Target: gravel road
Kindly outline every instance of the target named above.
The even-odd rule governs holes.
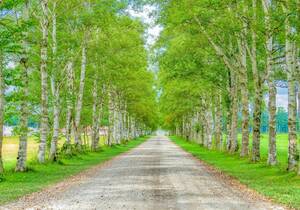
[[[229,184],[228,180],[217,176],[213,173],[203,164],[181,149],[165,137],[154,137],[133,150],[89,171],[84,175],[80,175],[50,188],[41,192],[23,198],[18,201],[2,207],[2,209],[59,209],[66,210],[70,209],[74,210],[95,209],[104,210],[108,209],[115,210],[122,209],[135,210],[165,210],[169,209],[200,210],[212,209],[231,210],[243,210],[252,209],[256,210],[265,209],[282,209],[284,208],[264,200],[258,196],[255,196],[246,189]]]

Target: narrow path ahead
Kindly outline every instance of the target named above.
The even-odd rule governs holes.
[[[165,137],[154,137],[126,154],[120,156],[101,167],[94,170],[89,176],[73,182],[72,184],[59,186],[47,191],[38,194],[31,198],[23,199],[15,203],[9,204],[6,208],[11,209],[29,208],[32,209],[97,209],[101,210],[110,209],[114,210],[123,209],[152,210],[185,209],[198,210],[215,209],[230,210],[235,209],[240,210],[253,209],[257,210],[264,209],[281,209],[283,208],[258,199],[251,198],[245,193],[233,188],[218,178],[208,172],[207,168],[198,161],[193,158]]]

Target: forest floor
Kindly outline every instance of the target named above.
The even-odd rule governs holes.
[[[267,135],[263,135],[261,139],[261,161],[257,163],[253,163],[247,158],[240,158],[238,153],[234,154],[229,154],[226,152],[222,152],[214,150],[209,150],[195,143],[187,141],[178,137],[171,137],[172,141],[188,152],[192,154],[195,158],[199,159],[212,168],[220,174],[224,174],[238,181],[247,187],[254,190],[267,197],[275,201],[296,209],[300,209],[300,177],[294,172],[287,172],[287,156],[288,142],[286,134],[279,134],[277,140],[277,149],[278,165],[272,167],[267,165],[268,141]]]
[[[20,197],[43,189],[67,178],[67,177],[74,176],[69,179],[80,176],[80,172],[84,171],[94,166],[98,166],[99,164],[111,159],[120,154],[126,152],[144,142],[149,137],[143,137],[130,141],[126,144],[118,145],[111,147],[101,147],[101,150],[97,152],[88,152],[88,151],[66,158],[60,158],[58,162],[54,163],[39,164],[33,159],[28,164],[29,171],[22,173],[14,173],[15,159],[5,159],[6,169],[4,175],[0,179],[0,204],[2,204],[16,199]],[[34,148],[34,142],[29,142],[29,156],[33,158],[36,154]],[[10,144],[10,145],[14,144],[14,138],[9,143],[5,141],[5,145]],[[15,151],[10,151],[11,157],[15,155]],[[13,146],[9,146],[10,148],[14,148]],[[7,155],[8,151],[6,151]]]
[[[21,209],[25,208],[36,209],[128,209],[141,209],[145,210],[150,209],[156,210],[175,209],[220,209],[224,210],[243,209],[243,210],[250,209],[256,210],[265,209],[284,209],[283,207],[273,203],[245,187],[229,177],[220,176],[208,167],[165,137],[154,137],[127,153],[123,154],[112,160],[88,170],[80,175],[50,187],[40,192],[22,198],[16,202],[2,206],[2,209]]]

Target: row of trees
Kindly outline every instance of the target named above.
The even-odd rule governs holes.
[[[179,0],[160,1],[161,14],[160,21],[165,28],[158,45],[159,50],[157,54],[161,69],[160,78],[162,91],[161,102],[166,126],[178,135],[196,139],[209,148],[216,147],[220,149],[225,149],[232,153],[239,151],[241,158],[250,155],[252,162],[260,161],[260,142],[262,111],[264,107],[264,98],[267,93],[267,105],[269,120],[269,141],[268,164],[273,165],[277,164],[276,149],[276,85],[286,85],[288,89],[288,170],[292,171],[297,169],[297,137],[296,128],[297,106],[297,98],[299,79],[299,26],[300,2],[296,0],[275,1],[271,0],[243,0],[239,1],[227,0],[205,1],[191,0],[187,1]],[[242,140],[240,146],[238,142],[238,119],[241,119],[241,126]],[[250,132],[249,125],[252,124],[252,141],[249,141]]]
[[[144,29],[140,22],[129,17],[126,11],[127,5],[126,1],[104,0],[7,0],[0,3],[0,31],[1,35],[0,46],[0,151],[2,147],[3,137],[3,124],[14,116],[17,121],[17,131],[20,140],[17,160],[16,171],[26,171],[27,151],[27,141],[30,129],[28,125],[28,121],[38,123],[40,131],[38,133],[39,140],[38,161],[43,164],[48,160],[55,161],[58,157],[58,141],[63,139],[64,143],[61,150],[70,154],[74,148],[80,152],[83,148],[82,134],[87,128],[91,128],[91,150],[97,150],[99,145],[99,130],[101,126],[108,126],[107,145],[118,144],[123,140],[128,140],[144,134],[155,128],[156,122],[156,96],[153,87],[153,74],[147,70],[147,55],[145,50],[143,37]],[[0,152],[0,173],[3,172],[2,156]]]

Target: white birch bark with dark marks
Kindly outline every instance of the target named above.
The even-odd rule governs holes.
[[[111,146],[114,142],[114,137],[113,133],[114,127],[114,109],[113,98],[110,88],[108,91],[108,107],[109,117],[108,134],[108,143],[107,141],[108,146]]]
[[[93,94],[92,92],[93,98],[93,109],[92,120],[93,118],[92,125],[92,141],[91,145],[92,151],[97,151],[99,146],[99,137],[100,139],[99,133],[100,129],[101,111],[101,103],[99,93],[98,82],[98,78],[94,79],[93,90]]]
[[[19,172],[23,172],[27,170],[26,162],[27,160],[27,150],[28,128],[28,118],[29,112],[28,107],[28,103],[29,87],[28,89],[29,81],[28,74],[29,68],[28,59],[29,49],[28,38],[28,34],[27,30],[23,32],[23,40],[21,41],[22,47],[22,56],[20,60],[20,65],[22,69],[22,79],[21,96],[22,98],[20,110],[21,114],[20,119],[20,127],[19,144],[17,160],[15,171]],[[29,7],[30,3],[29,1],[25,1],[25,3],[23,13],[23,17],[25,22],[29,20]]]
[[[248,86],[248,80],[247,63],[247,59],[246,40],[247,26],[244,22],[241,38],[241,40],[238,40],[239,52],[240,67],[239,76],[240,80],[239,82],[241,93],[242,115],[242,140],[240,156],[243,157],[247,156],[249,151],[249,98],[248,93],[249,95]]]
[[[237,137],[238,135],[237,131],[238,127],[238,93],[237,80],[237,76],[233,71],[231,74],[232,77],[231,82],[232,80],[231,95],[231,125],[230,132],[231,130],[231,135],[230,140],[231,138],[230,152],[233,153],[237,151],[238,149],[238,141]]]
[[[4,115],[4,102],[5,104],[4,91],[5,87],[4,80],[4,76],[3,72],[4,68],[4,57],[3,52],[0,52],[0,174],[4,172],[3,161],[3,156],[2,158],[3,152],[2,154],[3,139]]]
[[[268,111],[269,113],[269,138],[268,157],[267,164],[270,165],[276,165],[277,163],[276,144],[276,96],[277,92],[276,87],[274,80],[273,59],[272,60],[273,46],[273,39],[271,25],[271,6],[272,2],[268,0],[262,0],[262,3],[265,17],[264,18],[265,25],[266,31],[265,39],[266,51],[266,67],[267,79],[269,91]]]
[[[207,136],[208,140],[207,138],[208,143],[207,141],[208,144],[207,145],[208,149],[212,149],[213,132],[213,119],[211,107],[207,110]]]
[[[74,89],[74,83],[73,76],[74,74],[73,69],[73,65],[72,61],[69,61],[67,64],[66,71],[67,69],[67,90],[68,90],[66,98],[67,111],[66,112],[66,122],[65,133],[66,141],[67,153],[71,152],[70,149],[71,142],[72,124],[72,120],[73,106],[73,102],[72,98]]]
[[[293,39],[294,35],[293,28],[290,21],[289,17],[290,13],[288,6],[282,3],[283,9],[286,15],[285,24],[285,55],[287,75],[288,85],[288,138],[289,142],[288,149],[288,166],[287,170],[292,171],[296,169],[297,165],[297,144],[296,121],[296,114],[297,116],[296,109],[296,84],[295,71],[296,71],[295,67],[296,59],[294,53],[296,49],[295,42]]]
[[[229,151],[230,151],[231,143],[232,142],[231,137],[231,106],[232,102],[231,97],[231,87],[232,89],[231,74],[229,69],[228,72],[228,82],[227,86],[226,107],[226,150]]]
[[[76,104],[75,113],[74,129],[75,131],[75,144],[80,151],[81,149],[82,142],[81,137],[81,132],[82,134],[80,122],[81,122],[81,115],[83,100],[84,89],[85,83],[86,70],[87,58],[87,46],[86,34],[83,41],[82,49],[82,53],[81,68],[80,77],[79,90]]]
[[[48,134],[49,130],[48,119],[48,72],[47,68],[48,56],[48,29],[49,25],[48,20],[48,0],[40,0],[42,11],[41,26],[42,30],[41,51],[41,56],[40,54],[41,60],[40,66],[41,78],[41,112],[40,135],[40,142],[38,156],[38,160],[40,163],[44,163],[45,161]]]
[[[52,65],[51,86],[52,93],[53,99],[53,127],[51,143],[49,156],[49,160],[54,162],[57,158],[57,146],[59,135],[59,125],[60,105],[60,94],[59,87],[56,74],[57,68],[58,68],[56,60],[57,60],[57,32],[56,5],[56,1],[53,2],[52,21],[52,57],[53,55],[52,61]]]
[[[215,135],[216,147],[218,150],[222,150],[223,141],[222,130],[222,98],[220,94],[217,94],[216,99],[216,115],[215,124]]]
[[[252,148],[252,162],[256,162],[260,160],[260,137],[261,115],[262,111],[263,91],[263,81],[260,75],[258,70],[257,57],[257,36],[255,28],[251,29],[252,42],[251,46],[251,50],[249,50],[249,53],[251,61],[253,78],[254,78],[255,91],[254,96],[254,101],[253,122],[253,127]],[[253,20],[254,22],[257,21],[257,16],[256,12],[257,6],[257,2],[256,0],[252,0]]]

